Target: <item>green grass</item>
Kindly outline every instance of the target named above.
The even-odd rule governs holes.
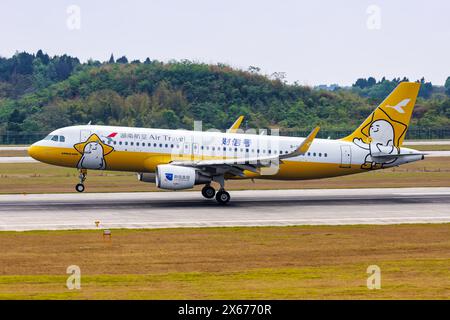
[[[3,245],[0,261],[0,299],[327,299],[448,299],[450,295],[450,224],[388,225],[265,227],[155,229],[149,230],[114,229],[112,242],[102,240],[100,230],[0,232],[0,241]],[[72,263],[81,267],[81,290],[68,290],[66,269]],[[376,264],[381,268],[381,290],[367,290],[367,266]]]
[[[406,147],[421,151],[450,151],[450,144],[448,145],[416,145],[406,146]]]

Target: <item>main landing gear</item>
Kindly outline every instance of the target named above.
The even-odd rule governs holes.
[[[214,177],[214,181],[218,182],[219,183],[221,187],[217,193],[216,192],[214,188],[210,185],[208,184],[203,187],[202,191],[201,191],[203,196],[208,199],[211,199],[215,197],[216,201],[221,204],[225,204],[229,202],[231,198],[229,193],[224,189],[224,179],[223,175],[218,177]]]
[[[87,170],[85,169],[80,169],[79,171],[79,175],[80,183],[78,183],[75,187],[76,191],[81,193],[82,192],[85,190],[84,183],[85,179],[86,181]]]
[[[214,197],[216,192],[215,189],[208,184],[203,187],[201,192],[202,194],[205,198],[210,199]]]

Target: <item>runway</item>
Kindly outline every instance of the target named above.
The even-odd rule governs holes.
[[[334,189],[231,191],[232,200],[227,206],[218,205],[214,200],[206,200],[197,192],[104,193],[21,195],[0,195],[0,230],[17,230],[96,229],[95,220],[100,222],[99,228],[157,228],[190,227],[321,225],[364,224],[431,223],[450,223],[450,188],[388,188],[384,189]]]

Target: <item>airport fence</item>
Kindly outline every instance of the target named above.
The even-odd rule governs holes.
[[[21,144],[28,145],[40,140],[46,136],[49,132],[29,132],[25,133],[8,132],[0,134],[0,145],[10,145]],[[450,139],[450,128],[413,128],[407,131],[406,138],[408,140],[413,140],[421,139],[425,140],[434,139]],[[329,130],[323,129],[318,132],[318,137],[326,139],[328,138],[333,139],[337,139],[342,138],[352,133],[354,130]],[[285,136],[291,136],[306,137],[310,132],[310,130],[284,130],[280,131],[280,135]]]

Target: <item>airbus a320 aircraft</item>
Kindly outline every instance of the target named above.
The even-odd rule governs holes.
[[[39,161],[54,165],[76,168],[80,171],[80,181],[76,186],[77,192],[83,192],[87,170],[110,170],[136,172],[139,180],[145,182],[155,182],[158,188],[173,190],[187,189],[197,185],[203,185],[202,195],[207,198],[215,198],[221,204],[227,203],[230,199],[230,195],[225,189],[225,180],[230,179],[252,179],[301,180],[340,176],[396,166],[424,159],[424,155],[415,150],[402,147],[420,85],[416,83],[402,82],[370,115],[352,134],[339,140],[321,139],[315,138],[319,130],[317,126],[306,138],[238,133],[237,130],[242,120],[241,116],[226,133],[91,125],[72,126],[58,129],[52,132],[44,139],[33,144],[28,150],[29,155]],[[211,185],[212,181],[218,183],[221,187],[217,192]]]

